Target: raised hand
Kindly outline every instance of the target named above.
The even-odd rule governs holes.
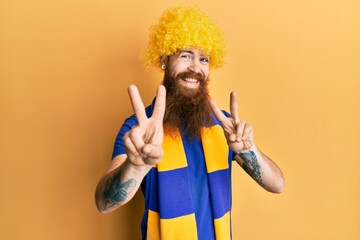
[[[158,88],[153,114],[149,119],[146,115],[145,108],[141,99],[140,95],[136,86],[132,85],[128,87],[128,91],[132,105],[134,111],[138,121],[138,125],[134,126],[130,131],[125,134],[123,139],[127,156],[129,160],[133,165],[138,167],[157,164],[163,156],[162,141],[163,143],[163,118],[165,110],[166,91],[164,86],[160,85]]]
[[[219,109],[214,100],[211,100],[211,106],[214,113],[221,123],[228,145],[233,151],[238,152],[249,149],[253,146],[254,142],[254,135],[252,126],[248,124],[244,121],[238,118],[238,107],[236,93],[232,92],[230,95],[230,111],[231,115],[229,118],[225,116],[223,112]]]

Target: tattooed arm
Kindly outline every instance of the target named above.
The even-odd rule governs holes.
[[[162,143],[163,139],[163,119],[165,108],[166,91],[163,85],[159,85],[153,112],[150,118],[147,117],[144,106],[139,93],[135,86],[130,86],[128,90],[130,98],[136,117],[138,121],[138,125],[132,127],[123,137],[123,141],[126,154],[119,155],[113,159],[108,170],[99,183],[97,187],[95,196],[98,209],[104,213],[111,211],[125,204],[132,198],[139,187],[142,180],[152,167],[160,161],[163,155]]]
[[[261,186],[268,191],[275,193],[279,193],[283,192],[284,186],[284,178],[282,173],[279,167],[269,158],[260,151],[254,143],[251,148],[247,150],[242,151],[235,155],[235,159],[238,164]]]
[[[212,109],[215,115],[221,123],[229,148],[237,153],[235,159],[239,164],[260,186],[269,191],[275,193],[281,193],[284,188],[284,177],[279,167],[269,158],[262,153],[257,147],[254,142],[254,132],[252,126],[239,118],[238,115],[238,109],[236,93],[232,92],[230,96],[230,110],[231,114],[230,117],[225,116],[223,112],[221,111],[213,100],[211,102]]]
[[[139,187],[142,180],[148,171],[150,170],[151,166],[139,167],[134,166],[127,158],[127,154],[123,154],[118,156],[113,159],[108,170],[102,178],[99,183],[97,187],[95,196],[96,200],[96,204],[99,210],[103,213],[110,212],[127,203],[135,194]]]

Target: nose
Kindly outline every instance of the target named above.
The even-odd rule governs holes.
[[[189,66],[188,69],[193,72],[196,73],[202,73],[200,63],[194,60],[193,60]]]

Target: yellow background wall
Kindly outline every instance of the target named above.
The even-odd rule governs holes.
[[[139,193],[127,206],[107,215],[98,214],[94,202],[94,192],[97,182],[109,164],[114,139],[125,117],[132,113],[126,90],[129,84],[138,84],[145,103],[149,104],[161,79],[159,71],[144,72],[138,58],[147,41],[147,29],[160,15],[165,8],[177,5],[180,1],[167,2],[163,1],[126,1],[98,0],[28,1],[14,0],[0,2],[0,239],[140,239],[140,223],[142,211],[142,197]],[[229,50],[226,67],[212,73],[211,94],[221,107],[228,109],[228,93],[234,89],[239,93],[240,116],[254,126],[257,145],[281,166],[286,178],[286,189],[282,195],[273,195],[261,189],[238,167],[234,167],[233,239],[255,240],[259,239],[310,240],[360,239],[360,106],[360,1],[352,0],[322,1],[318,0],[272,1],[235,1],[181,1],[186,4],[198,5],[218,22],[227,39]]]

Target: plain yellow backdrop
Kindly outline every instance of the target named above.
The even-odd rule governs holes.
[[[254,125],[256,144],[282,167],[286,180],[285,192],[280,195],[270,194],[261,189],[238,167],[234,165],[233,180],[233,239],[332,240],[342,239],[355,240],[360,239],[360,126],[360,2],[356,0],[323,1],[319,0],[269,1],[127,1],[99,0],[27,1],[15,0],[0,2],[0,239],[107,239],[140,239],[140,226],[143,199],[140,193],[126,206],[105,216],[97,212],[94,201],[94,191],[97,183],[109,163],[115,137],[125,117],[133,113],[126,91],[128,84],[136,84],[139,88],[145,104],[150,104],[162,74],[156,70],[144,71],[139,57],[146,44],[148,27],[157,20],[163,10],[181,3],[199,6],[218,22],[228,42],[228,53],[225,67],[211,73],[211,94],[221,107],[228,110],[230,91],[238,91],[241,118]]]

